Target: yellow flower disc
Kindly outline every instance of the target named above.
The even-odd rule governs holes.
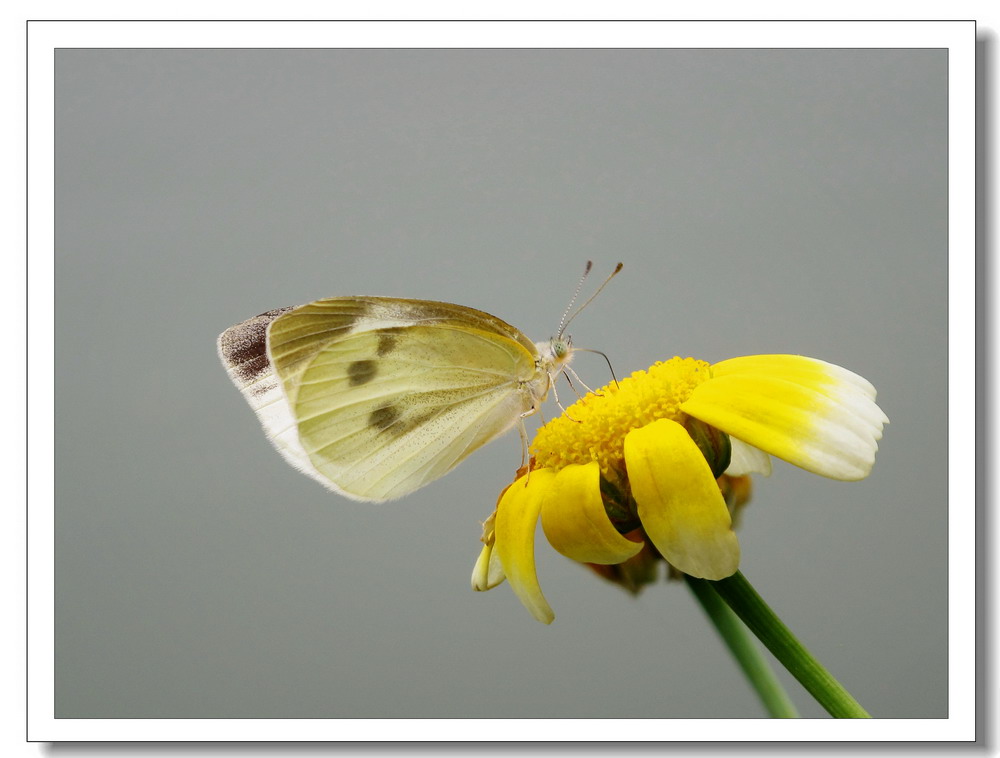
[[[685,415],[679,408],[696,387],[711,377],[710,364],[696,359],[675,357],[665,362],[658,362],[645,371],[638,371],[616,384],[612,383],[584,397],[569,407],[563,415],[554,419],[537,431],[531,449],[539,466],[559,469],[570,464],[584,464],[596,461],[605,476],[624,471],[624,438],[628,432],[662,418],[681,422]]]

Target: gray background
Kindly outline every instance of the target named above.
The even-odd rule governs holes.
[[[341,499],[289,468],[272,449],[216,359],[214,339],[225,327],[259,312],[331,295],[373,294],[446,300],[478,307],[508,320],[536,339],[550,337],[586,259],[596,260],[596,280],[621,259],[626,270],[571,329],[577,344],[606,350],[621,375],[679,353],[714,360],[763,352],[804,353],[849,367],[872,381],[891,420],[873,475],[861,484],[828,481],[778,462],[770,479],[759,479],[740,531],[744,573],[797,634],[875,716],[946,716],[946,471],[946,52],[938,50],[60,50],[56,57],[56,716],[77,717],[759,717],[764,712],[683,584],[656,585],[635,600],[539,543],[539,575],[558,618],[550,628],[533,621],[506,585],[479,595],[468,588],[481,526],[521,458],[515,433],[470,457],[456,472],[400,502],[370,506]],[[592,387],[608,380],[602,360],[583,354],[574,365]],[[787,676],[804,715],[825,715]]]

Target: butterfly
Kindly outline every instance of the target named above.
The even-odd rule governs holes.
[[[301,306],[268,311],[226,329],[217,340],[218,354],[230,377],[256,413],[274,447],[292,466],[339,494],[355,500],[379,502],[402,497],[448,473],[475,450],[520,424],[523,451],[527,443],[522,420],[538,410],[558,375],[566,370],[575,350],[564,332],[570,320],[564,314],[556,338],[534,343],[518,329],[488,313],[465,306],[435,301],[360,296],[324,298]],[[596,296],[596,292],[573,317]]]

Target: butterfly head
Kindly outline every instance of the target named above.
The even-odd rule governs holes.
[[[540,367],[550,376],[557,374],[571,361],[574,350],[570,337],[560,336],[536,343],[540,358]]]

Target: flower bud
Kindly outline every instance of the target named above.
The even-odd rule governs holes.
[[[752,489],[752,481],[750,475],[734,476],[724,474],[718,478],[719,486],[733,520],[734,529],[739,526],[740,518],[743,508],[751,499]]]
[[[606,565],[589,563],[584,564],[602,578],[621,587],[633,595],[637,595],[647,585],[657,581],[659,574],[658,566],[663,559],[649,541],[638,554],[619,564]],[[645,539],[645,535],[640,529],[625,535],[635,540]]]
[[[711,468],[714,477],[717,478],[722,475],[729,466],[731,458],[731,443],[727,434],[694,417],[688,416],[683,423],[684,428],[701,451]]]

